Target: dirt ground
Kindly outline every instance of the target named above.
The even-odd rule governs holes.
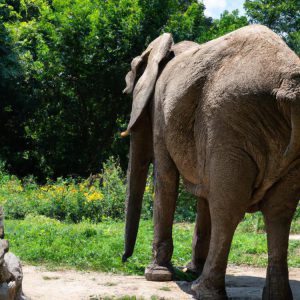
[[[148,282],[141,276],[123,276],[104,273],[92,272],[81,272],[72,270],[54,271],[49,271],[41,267],[28,266],[24,266],[23,270],[24,274],[23,289],[25,294],[29,299],[36,300],[70,300],[89,299],[91,300],[102,299],[106,296],[116,298],[127,295],[130,296],[143,297],[143,299],[151,299],[151,296],[157,296],[157,299],[183,299],[194,299],[190,292],[190,283],[182,282]],[[236,266],[229,266],[227,272],[226,283],[228,294],[231,299],[261,299],[262,290],[265,279],[265,269]],[[300,299],[300,268],[290,269],[290,281],[294,296],[294,299]]]
[[[177,300],[194,299],[190,289],[191,283],[183,282],[147,282],[143,276],[124,276],[112,274],[95,272],[83,272],[72,270],[50,271],[42,267],[24,265],[23,268],[24,277],[23,284],[23,290],[28,299],[35,300],[81,300],[83,299],[96,300],[104,299],[105,297],[114,298],[118,298],[124,296],[135,296],[138,298],[149,299],[153,296],[157,297],[156,299],[166,300],[171,299]],[[266,270],[261,268],[255,268],[243,266],[228,266],[227,270],[226,283],[227,291],[230,299],[250,300],[261,299],[262,291],[264,285]],[[291,286],[293,291],[294,299],[300,299],[300,268],[289,268]],[[300,240],[300,235],[291,235],[289,239]]]

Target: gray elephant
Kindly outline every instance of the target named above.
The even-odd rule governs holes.
[[[246,212],[262,211],[266,223],[268,246],[268,265],[266,282],[263,293],[263,299],[293,299],[288,278],[287,254],[290,225],[300,196],[300,60],[277,35],[264,26],[253,25],[245,27],[202,45],[183,44],[182,48],[173,44],[171,34],[164,34],[152,42],[142,55],[132,61],[131,70],[126,77],[127,87],[124,92],[133,93],[131,118],[125,135],[130,133],[130,158],[128,172],[128,188],[124,261],[132,255],[137,234],[143,195],[149,163],[153,160],[155,176],[153,263],[145,270],[146,278],[150,280],[165,280],[171,278],[172,268],[170,263],[173,250],[172,227],[178,189],[179,174],[183,179],[187,189],[198,197],[198,213],[193,244],[193,257],[189,267],[203,272],[193,284],[192,289],[198,299],[226,299],[225,278],[228,256],[234,231]]]

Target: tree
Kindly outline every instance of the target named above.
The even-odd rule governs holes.
[[[94,1],[86,0],[67,1],[55,0],[50,7],[46,2],[41,2],[38,10],[39,14],[22,22],[15,22],[10,28],[18,45],[18,53],[26,74],[27,88],[27,94],[31,102],[35,107],[34,112],[27,120],[25,126],[27,136],[34,146],[27,154],[39,162],[39,168],[42,176],[58,176],[71,174],[86,175],[90,173],[99,171],[101,163],[110,155],[110,149],[114,134],[118,129],[117,119],[125,113],[126,104],[122,92],[124,78],[128,67],[127,61],[131,54],[133,43],[139,32],[141,13],[136,1]]]
[[[28,173],[33,172],[41,178],[48,176],[54,177],[72,174],[85,175],[99,171],[102,163],[113,153],[121,156],[121,161],[126,165],[127,142],[116,137],[128,120],[131,107],[130,98],[123,95],[124,79],[130,65],[132,58],[140,54],[148,43],[166,30],[166,25],[177,16],[184,16],[184,22],[193,26],[183,26],[177,39],[198,38],[198,24],[205,20],[203,5],[196,1],[170,0],[53,0],[11,0],[7,5],[16,18],[6,23],[6,27],[12,37],[24,77],[22,84],[23,98],[29,103],[26,119],[21,123],[27,143],[23,154],[23,165],[33,160],[37,169],[29,168]]]
[[[267,26],[282,36],[290,47],[300,56],[300,9],[299,0],[246,0],[244,5],[246,12],[250,19],[250,23],[258,23],[263,24]]]
[[[16,16],[13,10],[12,6],[8,5],[6,1],[0,0],[0,129],[1,133],[0,146],[0,159],[7,162],[7,168],[14,173],[24,174],[24,170],[29,166],[25,164],[20,164],[24,159],[24,150],[27,146],[27,142],[23,125],[26,118],[29,107],[23,96],[21,85],[24,78],[18,56],[14,49],[14,43],[9,32],[4,24],[15,20]]]
[[[244,26],[248,25],[248,21],[246,17],[244,16],[239,16],[239,11],[237,10],[232,11],[231,13],[225,10],[221,15],[220,19],[216,19],[214,20],[209,32],[208,36],[210,40],[219,37],[228,33]]]
[[[171,32],[173,35],[174,41],[177,42],[184,40],[198,41],[200,43],[207,41],[208,39],[207,35],[210,27],[212,23],[212,19],[207,17],[204,15],[205,7],[202,2],[192,2],[185,11],[179,11],[173,14],[169,19],[164,28],[164,32]]]

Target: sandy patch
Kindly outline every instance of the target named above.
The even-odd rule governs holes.
[[[100,299],[106,296],[115,297],[120,297],[126,295],[140,297],[144,299],[151,299],[151,296],[157,296],[158,299],[193,299],[193,296],[189,294],[190,290],[190,284],[185,282],[149,282],[145,280],[143,276],[124,276],[112,274],[95,272],[83,272],[71,270],[55,271],[49,271],[42,267],[24,266],[24,279],[23,288],[26,295],[33,300],[59,300]],[[227,272],[226,283],[228,294],[231,299],[261,299],[262,290],[265,279],[265,269],[236,266],[229,266]],[[290,269],[290,280],[294,295],[294,299],[300,299],[300,268]]]

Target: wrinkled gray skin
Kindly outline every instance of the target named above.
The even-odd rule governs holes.
[[[130,159],[128,173],[128,189],[124,261],[132,255],[137,233],[141,205],[149,163],[153,160],[155,172],[153,263],[146,270],[146,278],[152,280],[170,280],[170,263],[173,250],[172,227],[178,190],[179,173],[183,179],[188,190],[198,197],[198,213],[193,243],[193,256],[188,268],[203,271],[192,287],[197,299],[227,299],[225,287],[225,275],[229,250],[235,229],[247,211],[262,211],[266,223],[268,246],[268,265],[266,282],[263,293],[263,299],[293,299],[288,278],[287,253],[290,226],[300,193],[300,60],[277,35],[264,26],[251,25],[200,46],[192,44],[172,54],[173,41],[171,35],[164,34],[150,44],[146,51],[132,62],[132,70],[126,77],[127,86],[125,93],[133,92],[133,102],[130,122],[126,134],[131,133]]]
[[[0,240],[0,300],[26,300],[26,299],[22,291],[22,285],[23,275],[20,261],[12,252],[8,252],[9,248],[9,244],[7,240]]]

